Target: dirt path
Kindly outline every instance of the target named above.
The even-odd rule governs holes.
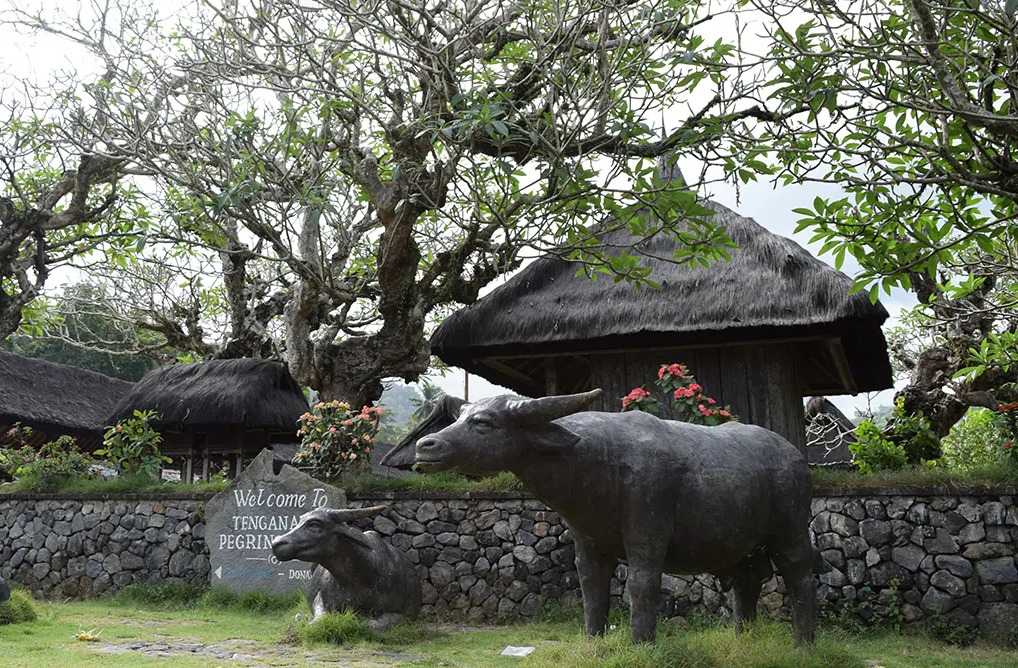
[[[134,640],[123,642],[96,642],[95,650],[105,654],[118,655],[136,653],[148,659],[155,659],[175,657],[194,657],[197,665],[207,665],[212,660],[229,661],[241,666],[256,668],[264,667],[281,668],[290,666],[339,665],[352,668],[372,668],[401,665],[406,662],[423,660],[428,657],[397,649],[381,648],[334,648],[308,649],[292,646],[271,646],[245,639],[233,639],[215,644],[205,644],[185,641],[177,638],[169,638],[164,641],[148,641]]]

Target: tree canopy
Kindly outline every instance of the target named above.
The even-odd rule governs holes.
[[[429,323],[537,253],[551,248],[619,280],[653,284],[632,249],[600,247],[591,232],[623,224],[637,237],[672,233],[678,240],[677,262],[724,259],[726,231],[697,218],[696,190],[714,178],[746,182],[768,176],[779,185],[837,183],[845,195],[818,199],[795,215],[839,266],[850,256],[861,264],[860,289],[907,288],[921,303],[911,326],[925,330],[929,345],[917,351],[898,336],[901,368],[912,373],[905,410],[924,410],[941,434],[971,405],[995,405],[1000,388],[1016,380],[1018,242],[1014,233],[1018,182],[1012,138],[1018,133],[1015,3],[917,0],[851,0],[847,3],[745,0],[713,6],[676,0],[573,2],[470,0],[465,2],[204,0],[167,10],[161,4],[100,0],[91,14],[33,13],[11,2],[2,18],[80,46],[96,57],[100,73],[62,80],[41,110],[9,107],[2,139],[33,137],[7,159],[0,239],[0,314],[21,312],[44,286],[49,265],[60,259],[88,267],[110,310],[168,346],[202,356],[280,356],[297,379],[329,396],[364,402],[377,398],[384,377],[414,380],[427,369]],[[664,156],[703,166],[687,187],[659,179],[657,163]],[[14,225],[10,210],[50,221],[76,219],[66,232]],[[30,122],[47,131],[18,134]]]
[[[705,38],[712,15],[699,4],[662,0],[647,3],[478,0],[464,3],[370,2],[198,2],[170,16],[144,3],[108,0],[94,16],[27,13],[12,4],[5,18],[83,45],[102,62],[102,76],[61,91],[67,110],[61,126],[86,155],[100,155],[152,197],[156,225],[145,230],[146,247],[185,245],[193,256],[177,264],[182,284],[195,285],[210,261],[219,264],[215,296],[228,334],[203,355],[284,355],[295,378],[325,394],[360,402],[378,398],[383,377],[414,379],[428,368],[427,327],[432,314],[473,300],[484,285],[519,266],[528,253],[554,247],[592,269],[636,281],[651,282],[632,251],[600,248],[590,230],[625,224],[639,237],[663,233],[677,235],[680,262],[724,258],[727,235],[713,223],[660,224],[700,214],[693,192],[656,178],[658,157],[726,152],[726,125],[764,113],[760,103],[724,76],[733,45]],[[173,307],[181,313],[204,313],[188,294]],[[196,348],[203,326],[196,322],[182,330]]]
[[[911,373],[911,383],[902,392],[907,412],[926,411],[941,436],[972,405],[996,406],[992,392],[1018,379],[1014,339],[1018,324],[1018,241],[1014,221],[1018,211],[1018,184],[1013,140],[1018,132],[1018,60],[1015,3],[914,0],[854,0],[844,3],[749,0],[745,5],[762,13],[769,38],[759,61],[768,69],[766,89],[780,107],[809,104],[809,112],[781,116],[756,126],[746,142],[757,150],[767,145],[771,170],[780,184],[837,183],[845,190],[841,198],[817,198],[811,207],[797,211],[800,230],[809,230],[839,264],[849,255],[863,267],[857,283],[877,295],[881,288],[901,287],[913,292],[921,305],[911,326],[927,330],[930,344],[919,351],[899,345],[902,366]]]

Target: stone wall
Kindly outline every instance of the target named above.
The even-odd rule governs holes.
[[[978,628],[984,635],[1013,644],[1018,640],[1018,510],[1015,487],[994,490],[953,493],[942,489],[940,495],[918,490],[878,490],[862,496],[815,496],[812,507],[814,518],[811,525],[818,549],[833,569],[820,577],[818,597],[830,608],[873,614],[886,613],[891,602],[906,622],[914,622],[935,614],[955,624]]]
[[[178,582],[207,585],[209,578],[209,562],[204,540],[204,523],[199,510],[207,497],[186,495],[161,497],[157,500],[131,495],[121,498],[83,497],[70,500],[57,495],[13,495],[0,497],[0,577],[28,588],[34,596],[47,599],[89,598],[110,592],[132,583]]]
[[[560,517],[537,500],[518,498],[493,498],[493,494],[469,499],[458,498],[411,500],[364,498],[350,495],[350,505],[373,505],[387,501],[391,504],[382,515],[359,523],[362,528],[373,528],[406,553],[417,567],[423,590],[423,616],[458,617],[477,622],[535,615],[544,600],[579,599],[579,589],[571,537]]]
[[[833,570],[821,576],[818,595],[825,609],[866,619],[879,614],[900,615],[910,623],[935,615],[957,624],[978,627],[987,635],[1011,642],[1018,621],[1018,489],[1006,487],[989,490],[953,490],[872,489],[853,493],[816,490],[811,527],[818,547]],[[536,614],[543,601],[576,599],[579,595],[571,536],[559,516],[535,500],[507,494],[389,494],[349,495],[351,506],[389,504],[387,511],[361,526],[373,528],[409,554],[423,582],[425,615],[483,621]],[[202,584],[210,579],[200,508],[206,497],[186,496],[158,499],[66,499],[37,497],[0,497],[0,577],[27,586],[35,595],[47,597],[89,597],[135,582],[179,581]],[[726,598],[713,576],[664,577],[662,611],[670,616],[700,612],[728,614]],[[783,585],[777,577],[765,585],[760,607],[774,615],[784,610]],[[626,566],[617,567],[612,594],[626,600]]]

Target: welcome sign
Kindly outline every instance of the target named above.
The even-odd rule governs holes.
[[[272,539],[296,526],[301,515],[315,508],[324,507],[342,508],[346,506],[345,494],[339,489],[321,482],[288,465],[275,462],[271,451],[264,449],[231,484],[227,490],[217,495],[206,504],[206,541],[210,550],[211,583],[237,593],[259,590],[275,594],[282,594],[304,589],[310,580],[314,564],[298,561],[279,562],[271,552]]]

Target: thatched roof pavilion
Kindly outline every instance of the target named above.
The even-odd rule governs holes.
[[[675,242],[661,235],[636,246],[662,290],[639,289],[628,283],[577,277],[578,266],[552,255],[540,257],[490,294],[447,318],[432,336],[432,349],[442,360],[528,396],[575,392],[601,386],[606,391],[600,410],[619,410],[619,399],[632,387],[651,384],[661,363],[685,362],[708,392],[746,421],[772,428],[804,448],[802,396],[855,393],[891,387],[891,370],[881,326],[889,314],[862,293],[850,295],[851,279],[812,256],[799,245],[714,202],[704,201],[740,248],[731,252],[732,260],[694,269],[671,262]],[[774,391],[788,398],[783,404],[762,403],[759,396]],[[613,232],[601,239],[608,244],[626,246],[624,232]]]
[[[40,444],[62,435],[74,436],[82,449],[94,449],[99,446],[107,419],[113,408],[130,389],[132,383],[82,369],[0,351],[0,427],[5,434],[9,427],[18,422],[35,430],[33,443]]]
[[[164,437],[163,453],[172,456],[201,457],[235,455],[237,471],[243,457],[252,456],[273,443],[295,442],[298,418],[308,410],[308,404],[300,387],[282,364],[268,360],[228,359],[161,367],[144,376],[111,412],[109,420],[113,422],[132,417],[135,410],[154,411],[160,416],[151,423]]]

